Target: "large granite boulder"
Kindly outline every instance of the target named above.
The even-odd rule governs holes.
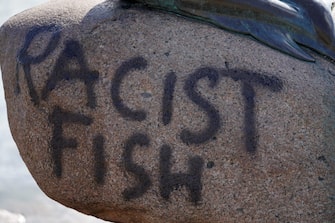
[[[67,206],[109,221],[145,223],[262,222],[333,222],[335,218],[335,64],[312,52],[315,63],[301,61],[265,46],[250,38],[170,14],[120,2],[95,0],[79,1],[56,0],[17,15],[4,24],[0,31],[0,59],[11,130],[22,157],[39,186],[48,196]]]

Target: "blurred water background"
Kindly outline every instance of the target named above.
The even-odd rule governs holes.
[[[27,223],[103,223],[104,221],[85,215],[71,209],[65,207],[50,199],[40,190],[28,171],[19,154],[19,153],[10,133],[7,118],[7,114],[4,96],[2,79],[1,77],[0,86],[0,209],[4,209],[16,213],[20,213],[24,215]],[[45,0],[0,0],[0,26],[10,17],[24,10],[47,1]]]

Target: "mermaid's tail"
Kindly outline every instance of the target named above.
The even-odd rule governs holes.
[[[252,1],[244,0],[216,0],[211,1],[183,0],[175,0],[178,9],[188,14],[202,19],[224,28],[251,35],[260,41],[276,49],[291,55],[297,58],[308,61],[314,61],[314,58],[302,49],[297,43],[307,46],[335,60],[335,39],[334,22],[332,17],[330,11],[322,1],[316,0],[256,0]]]
[[[297,58],[308,61],[314,61],[314,58],[302,49],[298,44],[308,47],[335,60],[335,34],[334,21],[331,15],[330,6],[322,0],[225,0],[144,0],[143,2],[153,7],[159,8],[212,23],[220,27],[234,31],[251,35],[260,41],[276,49],[291,55]]]

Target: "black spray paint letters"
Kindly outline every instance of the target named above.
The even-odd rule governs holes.
[[[170,72],[167,76],[164,82],[164,91],[162,103],[162,121],[164,125],[168,125],[171,121],[173,112],[173,102],[175,87],[177,79],[177,77],[175,73],[174,72]]]
[[[202,186],[201,179],[204,162],[202,158],[198,156],[192,157],[189,161],[189,168],[188,173],[171,173],[171,169],[172,165],[171,161],[172,157],[172,150],[169,145],[163,145],[160,150],[159,171],[160,175],[159,180],[160,196],[166,200],[169,199],[172,192],[180,187],[184,186],[188,189],[190,196],[190,201],[197,205],[201,198],[201,194]],[[150,140],[147,135],[140,133],[135,133],[125,142],[124,151],[122,156],[125,168],[128,172],[135,176],[137,183],[135,186],[128,188],[123,191],[123,196],[125,200],[129,200],[141,197],[145,194],[152,185],[152,181],[150,176],[144,168],[133,161],[132,155],[135,149],[145,149],[144,147],[150,146]]]
[[[218,110],[208,101],[200,95],[197,90],[197,83],[202,79],[208,79],[209,83],[209,87],[214,88],[219,84],[220,77],[227,78],[242,82],[241,93],[244,99],[244,134],[246,151],[252,154],[256,153],[258,141],[258,135],[256,127],[256,122],[255,99],[256,95],[255,88],[259,86],[267,89],[273,92],[278,92],[282,90],[283,84],[281,80],[276,77],[269,75],[265,75],[245,70],[230,69],[228,70],[206,67],[197,69],[194,73],[190,74],[184,84],[184,91],[187,97],[203,111],[205,112],[209,120],[207,125],[201,132],[193,132],[188,129],[183,129],[179,134],[181,141],[187,145],[195,144],[197,145],[205,143],[216,136],[219,129],[222,128],[222,119]],[[117,70],[112,83],[111,94],[113,104],[122,117],[128,120],[141,121],[145,120],[147,112],[144,110],[134,111],[127,107],[123,102],[120,95],[120,88],[126,75],[132,75],[129,73],[133,70],[145,69],[148,63],[143,57],[137,57],[124,61]],[[177,80],[177,76],[174,72],[170,72],[166,76],[163,82],[164,85],[162,103],[162,121],[164,125],[170,124],[172,120],[173,110],[173,102],[175,87]]]
[[[171,173],[171,165],[172,150],[169,145],[163,145],[160,151],[160,193],[163,198],[167,200],[169,199],[170,195],[173,190],[177,189],[182,186],[184,186],[188,189],[190,196],[191,200],[194,204],[198,204],[201,199],[201,195],[202,185],[201,178],[204,164],[204,160],[199,156],[192,157],[189,161],[189,166],[188,173]]]
[[[17,57],[18,59],[18,64],[21,64],[23,67],[23,69],[29,90],[29,93],[32,101],[35,105],[39,104],[40,99],[37,93],[32,79],[31,72],[31,66],[38,64],[44,61],[56,48],[60,42],[61,34],[60,28],[55,25],[48,26],[35,27],[30,30],[26,36],[25,41],[23,46],[19,52]],[[43,52],[37,56],[29,55],[28,51],[34,39],[39,35],[45,35],[45,33],[53,33],[47,46]],[[15,93],[20,93],[19,78],[19,69],[17,66],[16,80],[17,78],[17,85],[15,89]]]
[[[58,83],[62,81],[77,80],[81,81],[85,84],[86,88],[87,106],[91,108],[96,108],[96,99],[94,89],[94,85],[98,78],[99,74],[97,71],[90,71],[87,64],[82,47],[78,41],[70,40],[65,43],[65,47],[58,59],[51,75],[48,79],[46,84],[42,91],[42,99],[45,100],[48,98],[50,92],[55,88]],[[74,62],[77,63],[79,67],[76,69],[71,68],[70,64]]]
[[[256,95],[255,90],[255,86],[259,86],[267,89],[273,92],[280,92],[283,88],[283,82],[278,78],[274,76],[261,74],[244,70],[235,69],[233,70],[221,70],[220,73],[223,77],[229,77],[236,81],[241,81],[242,85],[241,92],[244,99],[244,123],[245,147],[247,151],[252,154],[256,153],[258,140],[258,135],[256,127],[256,122],[255,99]]]
[[[103,184],[105,180],[105,176],[107,169],[107,167],[105,159],[105,140],[103,135],[99,134],[93,139],[93,143],[94,163],[94,175],[95,181],[99,184]]]
[[[29,91],[32,102],[37,106],[39,105],[41,99],[45,100],[48,98],[49,94],[56,86],[60,81],[78,80],[83,82],[86,86],[87,106],[94,109],[96,106],[96,101],[94,89],[94,85],[100,74],[96,71],[91,71],[88,66],[81,44],[75,40],[66,41],[64,49],[58,58],[50,77],[49,77],[45,86],[42,91],[40,97],[36,90],[31,75],[31,66],[39,64],[45,60],[57,47],[60,43],[61,35],[61,30],[55,25],[51,25],[49,26],[38,26],[31,29],[26,36],[25,42],[18,54],[18,64],[22,64]],[[35,56],[29,55],[28,51],[35,38],[40,35],[44,35],[47,33],[52,33],[51,38],[45,50],[39,55]],[[16,94],[20,93],[19,78],[19,68],[17,68],[17,85],[15,89]],[[71,68],[71,64],[78,64],[78,68],[76,69]]]
[[[256,154],[258,141],[256,102],[257,93],[255,89],[261,87],[275,93],[281,91],[284,83],[278,78],[269,74],[264,74],[238,69],[221,69],[210,67],[201,67],[186,76],[186,80],[182,83],[184,94],[180,97],[185,97],[197,106],[201,112],[205,113],[208,121],[206,126],[201,130],[197,132],[189,128],[175,130],[181,142],[187,146],[204,144],[217,137],[220,129],[224,128],[220,111],[207,99],[197,89],[199,81],[205,80],[211,89],[217,87],[222,79],[228,78],[241,83],[241,93],[244,105],[243,128],[245,148],[249,154]],[[30,30],[22,47],[18,53],[17,84],[15,91],[16,95],[21,94],[19,72],[19,65],[22,65],[31,100],[34,105],[39,107],[41,100],[47,101],[51,96],[51,92],[64,81],[78,81],[84,84],[86,89],[85,95],[87,107],[93,112],[98,108],[95,86],[99,78],[99,72],[90,69],[85,56],[84,48],[81,43],[76,40],[67,40],[62,43],[63,48],[58,57],[54,66],[43,87],[38,91],[33,82],[31,68],[40,64],[50,56],[61,43],[61,29],[54,25],[49,26],[39,26]],[[184,187],[188,190],[190,201],[197,205],[201,201],[202,179],[204,160],[198,156],[190,157],[188,161],[188,169],[178,173],[171,172],[173,153],[176,149],[167,144],[163,144],[159,149],[159,165],[157,169],[160,176],[158,180],[159,184],[160,195],[163,199],[168,200],[172,192],[180,187]],[[65,150],[79,150],[77,138],[69,138],[64,135],[64,126],[81,125],[89,129],[94,120],[91,116],[64,110],[59,105],[54,107],[53,112],[49,115],[49,120],[53,128],[50,144],[53,167],[53,172],[56,177],[61,178],[63,173],[63,158]],[[108,90],[114,110],[124,119],[131,122],[135,121],[140,122],[146,120],[149,112],[144,109],[134,110],[127,106],[127,99],[121,95],[121,88],[126,79],[136,71],[145,72],[150,64],[145,58],[138,56],[123,61],[115,71]],[[138,149],[145,150],[150,146],[150,138],[148,133],[133,133],[125,142],[122,153],[122,159],[124,170],[134,178],[136,184],[124,189],[122,195],[125,200],[132,200],[142,196],[153,186],[153,181],[145,167],[133,162],[133,152]],[[162,80],[161,116],[159,120],[166,126],[173,122],[175,91],[179,75],[170,70]],[[94,181],[98,184],[104,184],[107,170],[105,136],[100,133],[94,133],[92,139],[92,156],[94,160],[93,171]],[[37,41],[38,36],[50,34],[50,40],[40,54],[30,55],[30,47]],[[211,162],[207,166],[212,167],[216,164]]]
[[[49,118],[50,122],[53,126],[53,131],[52,138],[50,144],[51,150],[51,154],[54,168],[53,172],[58,178],[62,177],[63,168],[62,161],[63,153],[64,149],[76,149],[78,146],[78,141],[74,138],[68,138],[64,136],[63,131],[63,125],[68,124],[90,126],[94,120],[91,117],[80,114],[64,111],[60,107],[56,106],[53,111]],[[104,150],[104,138],[102,135],[98,134],[93,140],[94,173],[95,181],[99,184],[103,184],[106,168]]]
[[[83,82],[86,87],[87,106],[93,109],[97,107],[94,86],[99,77],[99,72],[90,70],[85,57],[82,45],[77,40],[69,40],[65,42],[64,49],[57,60],[53,70],[41,92],[41,98],[33,85],[30,71],[31,65],[43,62],[56,48],[60,41],[60,29],[55,25],[32,28],[28,33],[24,44],[18,55],[19,63],[23,65],[25,76],[29,89],[29,93],[34,104],[38,106],[40,99],[47,100],[50,93],[60,81],[77,80]],[[207,78],[209,82],[209,87],[214,88],[218,84],[220,77],[228,77],[242,82],[241,92],[243,96],[245,105],[244,126],[245,142],[246,152],[255,153],[257,149],[258,137],[256,126],[255,97],[256,97],[255,86],[265,87],[274,92],[278,92],[282,89],[283,85],[281,80],[270,75],[265,75],[244,70],[226,70],[207,67],[199,69],[189,75],[184,85],[184,90],[187,97],[200,108],[199,109],[205,112],[209,120],[206,128],[199,132],[193,132],[189,129],[184,129],[179,133],[181,141],[187,145],[204,143],[215,137],[222,124],[219,112],[212,104],[201,96],[196,90],[197,82],[203,78]],[[112,80],[110,92],[113,104],[118,113],[127,120],[142,121],[146,119],[147,113],[145,110],[133,110],[128,107],[120,95],[120,89],[125,77],[129,75],[134,70],[145,70],[149,63],[142,57],[136,57],[128,60],[124,61],[116,71]],[[162,102],[162,121],[164,125],[168,125],[172,121],[174,92],[177,79],[177,73],[169,72],[164,81],[163,97]],[[51,33],[51,38],[44,52],[36,56],[29,55],[28,51],[33,41],[37,36],[46,33]],[[77,64],[77,69],[70,68],[73,61]],[[19,84],[17,84],[17,92],[19,92]]]
[[[120,96],[120,89],[123,79],[128,75],[130,71],[135,70],[141,70],[146,68],[147,66],[147,62],[144,58],[140,57],[136,57],[128,60],[122,63],[120,67],[116,70],[116,72],[112,81],[111,90],[111,95],[113,102],[113,104],[117,111],[125,118],[129,118],[130,120],[139,121],[143,121],[146,117],[146,112],[142,110],[138,111],[134,111],[126,106]]]
[[[132,159],[132,155],[133,151],[137,145],[143,148],[145,146],[149,146],[149,139],[146,135],[142,134],[135,134],[129,138],[126,142],[124,147],[123,158],[125,169],[129,172],[136,176],[138,183],[137,185],[131,188],[126,189],[123,193],[123,197],[127,200],[128,200],[140,197],[147,191],[152,184],[152,181],[151,181],[149,176],[144,169],[144,168],[139,165],[135,164]]]
[[[214,88],[218,84],[219,78],[219,74],[217,70],[212,68],[203,68],[198,70],[194,73],[189,76],[185,83],[184,88],[185,91],[190,100],[200,107],[201,109],[205,111],[208,117],[209,121],[208,126],[201,132],[197,133],[193,133],[189,130],[183,130],[180,136],[182,141],[186,144],[200,144],[204,143],[214,137],[219,129],[221,125],[221,120],[219,112],[215,108],[212,104],[211,104],[205,99],[197,92],[196,87],[197,82],[203,78],[207,78],[210,82],[209,87]]]

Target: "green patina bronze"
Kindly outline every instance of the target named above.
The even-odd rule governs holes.
[[[335,36],[334,21],[331,14],[331,6],[334,1],[328,0],[141,0],[137,1],[143,3],[151,7],[161,9],[182,15],[202,20],[213,24],[219,27],[246,34],[249,34],[264,43],[276,49],[291,55],[297,58],[308,61],[314,61],[314,58],[302,49],[300,45],[306,46],[314,50],[335,60]]]

